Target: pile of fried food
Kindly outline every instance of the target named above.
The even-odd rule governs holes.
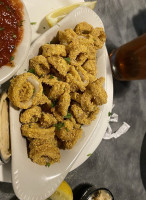
[[[97,71],[96,66],[96,51],[104,46],[105,38],[105,34],[102,28],[94,28],[86,22],[82,22],[73,29],[67,29],[63,31],[59,31],[55,39],[55,44],[45,44],[40,48],[39,55],[30,59],[29,67],[29,71],[13,78],[9,87],[8,96],[14,106],[23,109],[20,115],[21,129],[22,135],[26,137],[28,142],[28,157],[34,162],[40,165],[49,165],[60,160],[60,149],[71,149],[81,137],[82,133],[81,125],[88,125],[95,119],[97,114],[99,111],[99,106],[107,102],[107,95],[103,87],[104,79],[103,77],[97,79],[96,75]]]

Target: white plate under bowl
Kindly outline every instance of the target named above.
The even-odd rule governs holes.
[[[24,3],[21,1],[23,5],[23,11],[24,15],[23,16],[23,35],[22,40],[19,45],[18,45],[14,54],[15,59],[14,60],[14,67],[10,67],[6,65],[2,66],[0,69],[0,85],[2,84],[11,78],[17,72],[24,62],[28,54],[30,46],[31,40],[31,30],[29,17],[25,7]]]
[[[100,124],[104,122],[104,126],[106,127],[108,123],[108,117],[107,113],[103,115],[105,109],[105,105],[101,106],[100,111],[96,119],[88,126],[83,126],[83,136],[74,147],[73,149],[69,150],[61,150],[61,159],[60,163],[56,163],[52,165],[48,168],[44,166],[40,166],[32,162],[28,157],[27,153],[26,140],[22,137],[20,129],[21,125],[19,121],[19,116],[20,112],[11,105],[10,108],[10,123],[11,135],[12,157],[12,181],[14,190],[18,198],[22,200],[44,200],[52,194],[60,184],[63,180],[69,171],[80,154],[86,147],[86,145],[93,134],[95,130],[100,129]],[[73,11],[55,26],[46,32],[35,41],[30,50],[28,58],[22,67],[17,74],[23,73],[25,69],[29,69],[28,68],[29,59],[37,55],[40,47],[44,44],[52,40],[53,37],[57,35],[58,30],[63,30],[67,28],[74,28],[76,24],[85,21],[91,24],[95,27],[104,27],[102,22],[95,12],[88,8],[84,7],[79,7]],[[106,89],[106,76],[107,74],[106,69],[105,50],[104,46],[97,55],[98,59],[97,61],[98,71],[98,76],[105,76],[105,91]],[[104,134],[104,132],[100,132],[99,137],[99,144]],[[98,139],[98,132],[97,137]]]

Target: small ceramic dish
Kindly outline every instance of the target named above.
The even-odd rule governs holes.
[[[94,186],[90,187],[84,192],[84,193],[80,199],[81,200],[103,200],[101,199],[110,200],[114,200],[114,197],[112,193],[111,193],[109,189],[105,188],[97,188]]]
[[[23,34],[21,42],[18,45],[14,54],[15,58],[13,62],[14,62],[14,67],[11,67],[7,65],[2,66],[0,69],[0,85],[7,81],[8,80],[14,75],[15,75],[24,62],[28,54],[30,46],[31,40],[31,30],[29,17],[24,4],[22,1],[23,7]]]

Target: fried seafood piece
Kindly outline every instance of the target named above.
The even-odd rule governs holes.
[[[74,132],[74,138],[71,140],[62,141],[60,145],[60,148],[65,149],[72,149],[73,147],[81,137],[83,132],[83,130],[81,129],[75,129]]]
[[[96,80],[96,81],[88,85],[88,92],[90,92],[92,94],[94,101],[96,104],[97,105],[101,105],[107,103],[107,94],[104,88],[103,89],[104,78],[102,77]]]
[[[61,144],[62,148],[64,148],[69,149],[73,147],[79,138],[81,137],[82,133],[82,128],[81,130],[80,125],[76,126],[78,125],[72,121],[68,119],[66,120],[64,120],[64,126],[60,129],[58,130],[57,128],[56,135],[59,139],[60,140],[62,145]],[[69,145],[64,145],[66,144],[71,144]]]
[[[65,59],[59,56],[52,56],[47,58],[49,63],[53,66],[51,67],[54,67],[61,75],[66,76],[66,75],[70,68],[70,67],[69,63],[68,65]]]
[[[93,26],[89,24],[86,22],[82,22],[78,24],[77,24],[74,30],[76,33],[76,34],[86,36],[93,30]]]
[[[50,138],[52,139],[32,139],[29,144],[29,149],[33,149],[33,148],[44,144],[48,144],[48,146],[58,147],[57,146],[57,140],[54,138]]]
[[[24,124],[29,123],[33,123],[38,121],[39,119],[40,117],[41,119],[41,108],[38,106],[34,106],[26,110],[22,113],[21,112],[20,118],[20,122]]]
[[[78,90],[84,91],[89,82],[89,78],[87,73],[82,67],[78,66],[76,66],[76,68],[73,66],[72,66],[69,73],[67,74],[66,78],[66,82],[69,83],[71,91],[72,92],[76,92]]]
[[[96,49],[96,50],[102,48],[105,42],[106,38],[105,32],[104,32],[103,28],[101,28],[97,27],[93,29],[90,34],[93,36],[94,41],[94,45]]]
[[[55,132],[55,127],[48,128],[44,128],[40,127],[37,123],[34,123],[30,124],[25,124],[21,126],[22,135],[26,137],[33,138],[47,139],[54,138]]]
[[[59,82],[57,78],[57,76],[56,78],[53,74],[53,76],[51,75],[47,75],[41,78],[40,79],[41,83],[43,83],[47,85],[52,86]]]
[[[86,112],[83,111],[81,107],[77,104],[73,104],[71,107],[71,110],[77,122],[80,124],[91,124],[89,123],[91,122],[87,123],[88,121],[87,122],[88,114],[87,116]]]
[[[60,114],[56,108],[54,107],[50,109],[52,110],[51,111],[58,122],[63,122],[64,118],[64,116]]]
[[[13,105],[19,108],[26,109],[31,107],[32,106],[37,104],[37,103],[42,97],[43,88],[41,83],[39,79],[34,74],[30,73],[26,73],[19,75],[14,78],[11,80],[10,85],[8,92],[8,96]]]
[[[40,165],[45,165],[52,164],[56,162],[59,162],[60,160],[60,151],[58,147],[55,147],[51,145],[50,146],[46,143],[47,144],[43,144],[35,147],[30,150],[29,154],[29,158],[34,162]]]
[[[41,114],[41,117],[39,121],[40,121],[41,127],[43,127],[47,128],[57,123],[57,122],[56,118],[51,114],[42,112],[44,113]]]
[[[80,104],[83,111],[87,112],[91,112],[95,110],[97,106],[94,102],[93,99],[94,101],[93,95],[95,94],[91,94],[87,89],[81,96],[81,99]]]
[[[105,33],[103,29],[104,28],[99,27],[93,28],[94,27],[86,22],[82,22],[76,26],[75,29],[74,29],[77,34],[85,37],[93,41],[94,41],[94,46],[96,50],[102,48],[103,45],[106,39]]]
[[[59,129],[56,129],[56,136],[63,141],[73,140],[74,136],[73,129],[74,131],[74,124],[68,119],[66,120],[64,120],[62,124],[64,125]]]
[[[76,120],[79,124],[83,124],[87,125],[91,123],[91,121],[95,119],[98,112],[99,112],[99,108],[96,106],[93,112],[88,113],[84,111],[83,110],[80,106],[81,105],[74,104],[71,106],[71,110]]]
[[[73,100],[79,103],[81,103],[81,94],[77,92],[72,92],[71,94],[70,92],[71,98],[71,100]]]
[[[88,60],[96,60],[96,56],[97,50],[93,47],[95,46],[90,46],[88,47],[87,56]]]
[[[56,44],[46,44],[42,46],[42,55],[45,57],[59,56],[66,57],[66,50],[64,45]]]
[[[74,39],[68,46],[67,44],[66,50],[67,48],[67,52],[71,61],[70,60],[71,65],[75,65],[77,64],[81,65],[87,60],[89,52],[89,48],[91,45],[91,48],[92,46],[91,51],[93,47],[94,49],[93,42],[93,41],[86,38],[81,37],[76,39]]]
[[[98,73],[97,72],[96,60],[87,60],[82,66],[84,70],[91,74],[91,75],[95,75],[94,76]]]
[[[58,99],[62,94],[66,92],[69,93],[70,93],[70,85],[68,83],[60,81],[59,81],[57,82],[56,82],[50,90],[49,94],[48,92],[48,97],[51,99]]]
[[[30,69],[34,69],[36,74],[40,77],[44,75],[45,75],[49,74],[50,70],[50,67],[48,63],[46,58],[44,56],[40,55],[38,56],[36,56],[31,59],[30,58],[29,65]]]
[[[37,103],[37,105],[42,105],[46,104],[48,108],[51,108],[52,103],[50,99],[47,99],[49,98],[45,95],[42,95],[42,96]]]
[[[71,41],[79,36],[72,30],[74,29],[67,29],[63,31],[59,31],[58,34],[59,40],[61,44],[66,45],[67,45],[71,42],[73,42]]]
[[[96,81],[97,79],[97,77],[93,75],[88,73],[89,81],[89,83],[92,83]]]
[[[68,109],[70,105],[71,98],[69,93],[67,92],[63,92],[65,93],[61,95],[58,103],[58,108],[57,109],[59,113],[63,116],[66,116],[68,111]]]

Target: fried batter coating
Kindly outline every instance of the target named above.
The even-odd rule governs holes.
[[[85,22],[82,22],[75,27],[75,32],[79,35],[81,35],[93,41],[94,41],[94,46],[96,50],[102,48],[106,39],[105,33],[103,29],[104,28],[98,28],[100,27],[93,28],[93,26]]]
[[[83,72],[83,68],[79,67],[76,67],[76,68],[73,66],[72,66],[69,73],[67,74],[66,78],[66,82],[69,83],[71,92],[75,92],[79,90],[83,91],[87,88],[84,88],[88,85],[89,81],[89,78],[86,73],[85,70]]]
[[[57,81],[59,82],[56,82],[56,84],[53,84],[55,85],[51,88],[49,93],[48,96],[50,99],[57,99],[65,92],[70,93],[70,85],[67,83],[61,81]]]
[[[94,100],[97,105],[101,105],[107,103],[107,94],[104,88],[103,87],[104,78],[102,77],[98,79],[94,82],[88,85],[88,89],[93,96]]]
[[[64,127],[63,127],[59,130],[57,130],[56,134],[58,138],[59,138],[61,142],[62,140],[61,145],[61,147],[67,149],[69,149],[73,147],[81,136],[82,134],[82,128],[81,130],[80,125],[76,126],[77,125],[74,119],[74,121],[68,119],[64,121]]]
[[[71,94],[70,92],[71,98],[71,100],[73,100],[77,102],[77,103],[81,103],[81,94],[76,92],[72,92]]]
[[[38,101],[36,105],[42,105],[46,104],[48,108],[51,108],[51,103],[52,105],[51,100],[49,100],[47,96],[43,95],[42,96],[39,101]]]
[[[75,39],[66,47],[67,51],[67,52],[69,55],[69,57],[71,61],[71,65],[75,65],[78,64],[82,65],[87,59],[89,57],[88,54],[90,55],[89,46],[93,46],[91,47],[94,48],[93,43],[93,41],[86,38],[81,37],[76,39]]]
[[[96,60],[87,60],[82,66],[84,70],[85,70],[92,75],[94,75],[94,77],[97,73],[97,71]]]
[[[93,29],[92,25],[91,25],[86,22],[82,22],[78,24],[77,24],[74,30],[78,35],[85,35],[85,36],[89,34]]]
[[[70,65],[68,65],[65,59],[59,56],[50,56],[52,57],[48,57],[48,61],[61,75],[66,76],[66,75],[70,68]]]
[[[94,102],[93,104],[92,98],[93,100],[93,97],[91,93],[90,92],[89,93],[87,89],[83,94],[82,96],[81,94],[81,109],[82,107],[83,111],[87,112],[91,112],[94,111],[97,106]]]
[[[87,54],[88,60],[96,60],[96,48],[95,50],[94,46],[89,46],[88,49]]]
[[[74,132],[74,136],[73,140],[69,141],[71,140],[65,141],[63,141],[62,144],[62,148],[65,149],[72,149],[73,147],[81,137],[83,132],[83,130],[81,129],[75,129]]]
[[[26,124],[22,125],[21,129],[22,133],[23,136],[31,138],[49,139],[54,138],[55,132],[55,127],[48,128],[44,128],[40,127],[37,123],[33,123],[31,124]]]
[[[91,32],[90,34],[93,36],[94,40],[94,45],[96,48],[96,50],[102,48],[105,42],[106,38],[105,33],[103,29],[104,28],[102,28],[96,27],[98,28],[94,28]]]
[[[21,112],[20,118],[20,122],[24,124],[29,123],[31,123],[38,122],[38,121],[41,116],[41,108],[38,106],[34,106],[26,110],[22,113]]]
[[[53,76],[53,79],[51,75],[47,75],[41,78],[40,79],[41,82],[47,85],[52,86],[59,82],[57,78],[58,77]]]
[[[66,57],[66,50],[64,45],[56,44],[46,44],[42,46],[42,55],[45,57],[60,56]]]
[[[83,110],[79,105],[75,104],[74,103],[71,107],[71,110],[76,120],[79,124],[83,124],[87,125],[91,123],[91,121],[93,121],[96,117],[97,113],[99,112],[99,108],[96,106],[94,110],[88,114],[84,111]]]
[[[71,42],[72,42],[72,40],[78,37],[77,34],[72,30],[74,29],[67,29],[63,31],[60,31],[58,32],[60,44],[67,45]]]
[[[74,104],[71,106],[71,110],[76,120],[79,124],[90,124],[90,121],[87,120],[88,116],[86,113],[87,112],[84,112],[80,106],[76,104]]]
[[[58,147],[57,146],[57,141],[54,137],[53,139],[32,139],[29,144],[29,149],[32,149],[36,147],[44,144],[48,144],[48,146]]]
[[[73,132],[74,126],[74,125],[71,121],[67,119],[68,120],[65,120],[63,121],[64,125],[64,127],[60,128],[62,129],[57,130],[56,134],[58,138],[62,140],[63,141],[73,140],[74,136]]]
[[[50,67],[48,63],[46,58],[44,56],[40,55],[38,56],[36,56],[31,59],[30,58],[29,67],[32,69],[34,69],[36,74],[40,77],[44,75],[45,75],[49,74],[50,70]]]
[[[8,92],[8,96],[10,100],[13,104],[15,106],[19,108],[25,109],[29,108],[33,105],[36,105],[38,101],[39,101],[42,96],[43,87],[42,86],[40,81],[34,74],[30,73],[25,73],[20,75],[19,75],[12,79],[10,83],[10,86]]]
[[[53,107],[52,109],[51,107],[51,111],[56,119],[57,119],[58,122],[63,122],[64,118],[64,116],[59,113],[57,109]]]
[[[58,103],[58,111],[62,116],[66,116],[67,114],[68,109],[70,105],[71,97],[70,99],[70,94],[67,92],[65,92],[65,93],[61,95]]]
[[[48,113],[44,113],[44,111],[41,116],[40,121],[41,127],[43,127],[47,128],[57,123],[57,121],[53,115]]]
[[[37,146],[31,149],[29,153],[29,156],[32,161],[40,165],[43,165],[52,164],[56,162],[59,162],[60,160],[60,152],[58,147],[47,146],[49,145],[47,144],[43,144],[38,146]]]

